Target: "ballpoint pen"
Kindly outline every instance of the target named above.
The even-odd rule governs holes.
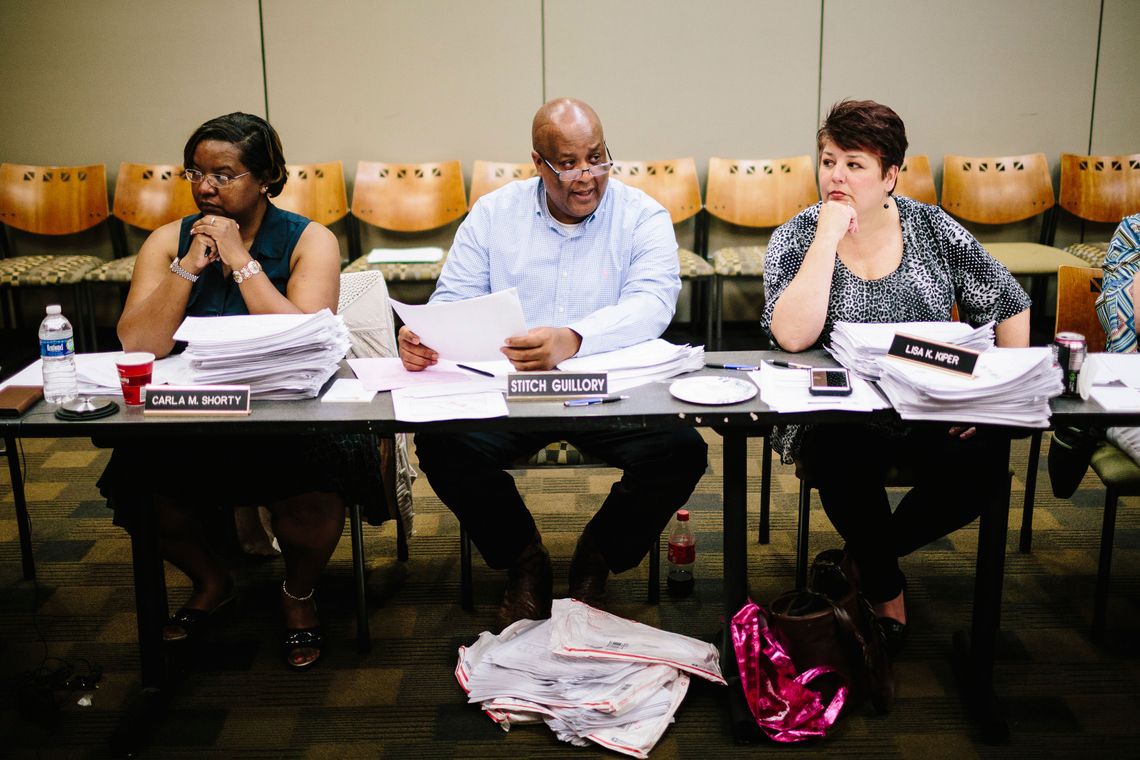
[[[718,363],[706,362],[705,367],[710,368],[732,370],[753,371],[759,369],[759,367],[755,365],[728,363]]]
[[[627,399],[630,397],[622,394],[621,396],[612,396],[591,398],[571,399],[564,402],[565,406],[570,407],[585,406],[608,403],[612,403]]]
[[[769,360],[768,363],[776,367],[791,369],[811,369],[814,368],[810,365],[801,364],[797,363],[780,360]]]
[[[457,363],[456,366],[461,369],[480,375],[492,378],[496,376],[491,372],[490,372],[463,364]]]

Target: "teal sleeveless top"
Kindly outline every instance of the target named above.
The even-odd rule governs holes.
[[[286,288],[290,273],[291,256],[300,237],[310,220],[300,215],[279,209],[270,203],[257,234],[250,248],[251,257],[260,263],[264,273],[282,295],[286,295]],[[223,276],[222,263],[217,260],[205,268],[192,288],[185,315],[197,317],[247,315],[248,310],[237,283],[230,277]],[[204,215],[200,213],[182,218],[177,256],[180,260],[188,251],[191,241],[190,228]]]

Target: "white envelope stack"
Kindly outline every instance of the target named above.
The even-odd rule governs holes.
[[[841,364],[859,376],[872,381],[879,379],[879,360],[887,353],[896,334],[900,333],[932,341],[951,344],[983,352],[994,345],[994,325],[992,321],[974,329],[964,322],[941,322],[863,323],[838,322],[834,326],[828,351]]]
[[[253,396],[264,399],[299,399],[316,397],[322,387],[336,371],[350,344],[348,331],[340,319],[327,308],[313,314],[253,315],[200,318],[187,318],[175,333],[174,338],[189,343],[184,353],[192,384],[249,384]]]
[[[686,693],[691,674],[724,685],[719,666],[719,654],[713,645],[618,617],[571,599],[554,600],[551,619],[539,621],[525,620],[514,623],[497,636],[485,631],[471,647],[460,647],[456,677],[471,703],[481,703],[482,709],[506,731],[514,724],[544,721],[562,741],[586,747],[590,742],[633,757],[645,758],[667,728]]]
[[[889,356],[879,362],[881,371],[879,385],[901,417],[910,420],[938,420],[953,423],[991,424],[1038,428],[1048,428],[1050,414],[1049,399],[1062,394],[1063,384],[1060,368],[1054,365],[1050,347],[992,348],[980,354],[973,376],[961,375]]]

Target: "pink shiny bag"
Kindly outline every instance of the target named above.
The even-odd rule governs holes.
[[[814,667],[800,673],[770,628],[763,610],[750,600],[732,618],[731,633],[741,683],[749,707],[760,728],[773,741],[787,743],[822,737],[838,718],[847,697],[847,684],[838,687],[829,704],[824,705],[820,694],[807,685],[820,676],[836,673],[836,669],[828,666]]]

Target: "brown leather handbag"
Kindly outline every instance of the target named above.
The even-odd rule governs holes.
[[[881,632],[875,623],[873,611],[850,578],[851,572],[843,551],[831,550],[818,556],[812,566],[808,590],[791,591],[780,596],[769,607],[771,625],[799,670],[825,665],[833,667],[848,686],[849,694],[845,709],[869,700],[876,711],[883,714],[889,711],[894,699],[894,680]],[[825,684],[825,698],[841,684]]]

